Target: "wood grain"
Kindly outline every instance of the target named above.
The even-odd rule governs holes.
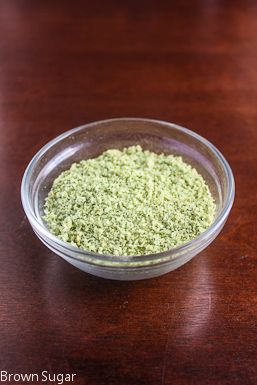
[[[1,267],[0,272],[0,368],[12,373],[49,371],[53,373],[77,373],[75,384],[100,385],[188,385],[245,385],[257,383],[257,325],[256,219],[257,209],[257,133],[256,129],[257,79],[257,1],[178,1],[174,2],[138,1],[46,1],[42,2],[1,0],[0,5],[0,176],[1,193],[0,238]],[[33,234],[22,210],[20,199],[20,183],[25,167],[35,152],[49,140],[64,131],[90,121],[119,116],[149,117],[171,121],[190,128],[212,141],[224,154],[231,164],[236,180],[236,202],[224,230],[214,243],[187,265],[163,277],[142,282],[114,282],[95,278],[77,270],[47,250]]]

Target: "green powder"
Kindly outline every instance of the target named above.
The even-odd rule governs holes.
[[[201,175],[180,157],[155,153],[143,150],[137,145],[122,150],[112,149],[106,151],[95,159],[83,160],[79,163],[74,163],[69,170],[63,172],[56,178],[45,202],[45,214],[44,218],[51,232],[64,241],[88,251],[104,254],[117,255],[142,255],[165,251],[191,240],[207,229],[214,220],[215,210],[215,204],[208,187]]]

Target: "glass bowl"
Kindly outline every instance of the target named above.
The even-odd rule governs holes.
[[[84,125],[66,132],[49,142],[33,157],[24,174],[21,189],[22,204],[29,221],[35,233],[47,247],[76,267],[86,272],[100,277],[119,280],[133,280],[144,279],[162,275],[175,269],[186,263],[208,246],[217,236],[223,227],[233,204],[235,190],[233,174],[229,165],[220,152],[207,140],[195,133],[187,129],[171,123],[149,119],[129,118],[119,118],[95,122]],[[69,168],[72,163],[85,159],[96,157],[104,151],[111,148],[121,149],[139,143],[143,148],[159,153],[179,155],[187,162],[197,169],[206,181],[215,200],[217,209],[215,219],[212,225],[198,237],[180,246],[161,253],[139,256],[119,256],[103,255],[85,251],[59,239],[49,231],[42,218],[44,201],[52,185],[53,180],[63,171]]]

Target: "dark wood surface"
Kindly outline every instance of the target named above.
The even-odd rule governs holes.
[[[257,384],[257,276],[256,233],[257,195],[257,113],[257,1],[179,1],[175,2],[137,1],[15,1],[1,0],[0,5],[0,178],[1,192],[0,239],[1,266],[0,271],[0,368],[11,373],[40,373],[43,369],[53,373],[76,373],[75,384],[100,385],[160,385]],[[35,152],[49,140],[66,130],[90,121],[119,116],[151,117],[171,121],[189,127],[210,140],[222,151],[232,166],[236,181],[236,201],[226,226],[214,243],[187,265],[167,275],[147,281],[121,282],[101,280],[77,270],[46,249],[32,232],[21,206],[20,197],[20,183],[25,167]]]

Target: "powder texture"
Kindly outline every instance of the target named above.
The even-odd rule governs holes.
[[[208,187],[201,175],[180,157],[155,153],[143,150],[137,145],[122,150],[112,149],[106,151],[95,159],[83,160],[79,163],[74,163],[69,170],[63,172],[56,178],[45,202],[45,214],[44,218],[50,231],[63,240],[88,251],[113,255],[142,255],[165,251],[191,240],[208,228],[213,221],[215,213],[215,205]]]

